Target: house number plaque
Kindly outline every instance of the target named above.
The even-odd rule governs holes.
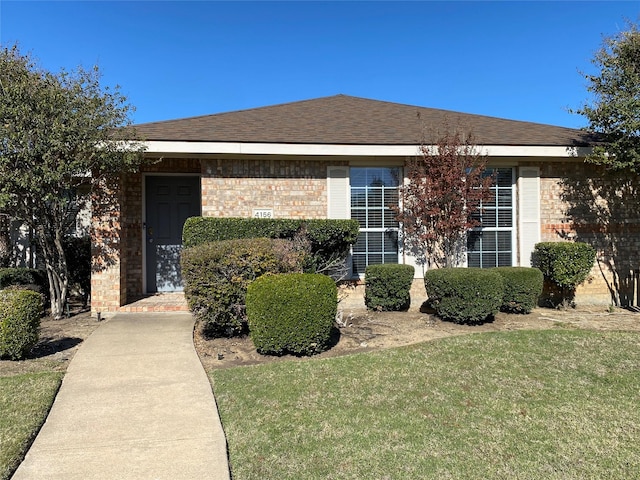
[[[256,218],[274,218],[273,211],[273,209],[254,209],[253,212],[253,217]]]

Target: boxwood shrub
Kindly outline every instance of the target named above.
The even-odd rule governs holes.
[[[263,354],[281,355],[288,353],[299,355],[311,355],[326,350],[329,346],[337,308],[337,287],[330,277],[319,274],[281,274],[262,276],[249,285],[246,299],[248,320],[251,339],[259,352]]]
[[[0,268],[0,290],[12,286],[23,286],[43,294],[47,299],[49,294],[49,289],[47,276],[45,271],[36,269],[26,268]]]
[[[39,337],[40,319],[43,309],[41,295],[33,291],[8,289],[0,291],[0,357],[7,357],[13,360],[19,360],[26,356],[37,342]]]
[[[302,237],[308,245],[309,257],[305,259],[305,271],[312,273],[343,261],[357,238],[359,230],[359,223],[355,220],[316,219],[311,220],[293,219],[222,218],[212,217],[192,217],[186,220],[183,230],[183,243],[185,247],[191,247],[215,241],[244,238],[282,238],[291,240]]]
[[[595,263],[596,251],[592,246],[583,242],[541,242],[536,245],[532,257],[532,265],[541,270],[546,281],[551,285],[551,289],[548,293],[549,299],[553,305],[572,304],[577,286],[586,280]]]
[[[396,311],[409,309],[410,304],[410,290],[414,275],[415,270],[413,266],[408,265],[390,264],[382,264],[380,265],[370,265],[365,270],[365,304],[368,309],[386,311]]]
[[[245,296],[248,284],[265,273],[302,272],[301,257],[292,246],[290,240],[259,238],[257,239],[241,239],[220,241],[183,249],[181,255],[181,265],[185,294],[189,306],[201,326],[203,333],[210,337],[233,336],[246,332]]]
[[[512,313],[519,313],[528,314],[538,305],[538,301],[543,289],[543,276],[541,271],[537,268],[523,267],[499,267],[492,269],[501,275],[504,285],[504,293],[501,307],[501,311]]]
[[[470,268],[440,268],[426,271],[424,280],[429,301],[436,312],[442,319],[460,323],[475,324],[484,322],[491,316],[498,312],[502,303],[504,288],[504,283],[500,274],[490,269]]]

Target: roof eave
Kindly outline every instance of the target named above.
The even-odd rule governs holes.
[[[374,145],[318,144],[266,143],[226,142],[161,141],[152,140],[143,142],[147,148],[146,153],[152,155],[186,154],[199,155],[224,155],[228,154],[239,155],[272,155],[295,156],[335,156],[358,157],[372,156],[379,157],[411,157],[419,154],[421,145]],[[592,149],[586,146],[536,145],[480,145],[479,149],[481,154],[493,157],[564,157],[568,158],[583,157],[590,153]]]

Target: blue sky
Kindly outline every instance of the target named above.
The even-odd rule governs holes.
[[[18,42],[22,51],[32,53],[47,70],[99,65],[105,85],[119,85],[137,110],[132,117],[135,123],[194,116],[264,106],[342,93],[381,100],[579,128],[587,124],[583,117],[568,113],[567,109],[578,107],[587,99],[586,82],[578,71],[594,72],[591,59],[604,38],[625,29],[625,19],[639,21],[640,1],[450,2],[313,2],[109,1],[58,1],[0,0],[0,42],[5,46]]]

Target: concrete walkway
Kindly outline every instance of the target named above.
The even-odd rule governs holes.
[[[209,382],[196,354],[192,339],[193,320],[189,313],[137,313],[117,315],[100,326],[82,345],[71,362],[49,416],[22,464],[14,475],[13,480],[55,480],[128,479],[153,480],[204,479],[225,480],[230,478],[227,459],[226,442]]]

